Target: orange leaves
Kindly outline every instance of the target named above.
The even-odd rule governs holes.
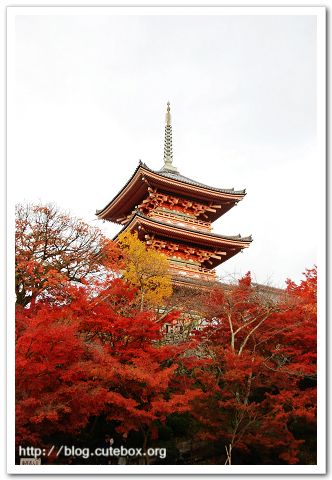
[[[130,305],[133,289],[117,278],[103,283],[99,282],[94,292],[72,286],[69,301],[57,305],[44,299],[31,308],[17,307],[16,372],[17,416],[17,442],[39,439],[57,433],[75,433],[85,426],[91,416],[101,415],[118,422],[118,430],[125,434],[132,430],[155,429],[154,423],[158,420],[165,421],[167,413],[188,410],[191,398],[191,383],[177,382],[177,373],[181,365],[181,358],[185,351],[185,346],[162,346],[159,342],[161,338],[160,325],[155,322],[155,316],[150,312],[138,312],[136,307]],[[123,300],[127,302],[126,315],[121,314]]]
[[[301,281],[300,285],[297,285],[289,279],[287,281],[287,289],[289,293],[292,293],[300,297],[303,297],[311,300],[315,300],[317,295],[317,267],[315,266],[311,269],[306,269],[304,273],[305,279]]]
[[[16,293],[17,303],[24,306],[36,301],[42,295],[62,300],[63,293],[69,282],[87,283],[89,279],[105,274],[107,270],[115,270],[120,268],[119,259],[120,251],[114,243],[106,239],[97,228],[89,226],[82,221],[68,216],[62,212],[54,205],[17,205],[16,210]]]
[[[251,285],[251,273],[249,270],[245,275],[245,276],[240,279],[238,283],[240,288],[241,288],[245,289],[250,287]]]
[[[306,276],[299,286],[288,281],[288,298],[272,301],[252,285],[249,272],[240,282],[238,286],[227,287],[222,291],[212,291],[208,303],[209,318],[205,318],[205,326],[195,336],[198,353],[211,360],[202,367],[202,374],[195,372],[196,377],[205,393],[194,404],[193,413],[204,429],[216,439],[227,440],[233,449],[249,451],[251,447],[259,448],[266,455],[277,455],[276,461],[297,463],[299,450],[304,440],[296,439],[290,426],[299,421],[314,425],[316,412],[316,390],[315,385],[316,363],[316,269],[306,271]]]
[[[232,447],[232,452],[256,450],[278,462],[296,463],[302,443],[301,432],[295,435],[297,424],[314,426],[316,414],[316,269],[307,270],[304,280],[297,286],[289,280],[286,294],[276,300],[262,294],[252,282],[250,272],[236,285],[207,291],[204,320],[187,337],[187,342],[165,345],[161,330],[164,323],[170,324],[184,318],[188,311],[186,297],[176,302],[172,296],[171,313],[156,312],[156,307],[163,305],[171,291],[167,260],[149,249],[133,235],[120,238],[121,249],[105,239],[98,231],[60,212],[53,206],[18,207],[17,228],[16,287],[18,302],[16,316],[16,427],[18,443],[37,444],[53,435],[79,433],[93,417],[104,416],[125,438],[134,430],[144,432],[145,438],[156,438],[159,425],[175,412],[193,417],[198,428],[197,437],[217,440]],[[205,309],[201,298],[199,312]],[[123,279],[113,273],[123,272]]]

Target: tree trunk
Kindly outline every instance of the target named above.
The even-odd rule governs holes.
[[[147,433],[144,429],[143,432],[143,438],[144,436],[143,447],[144,459],[144,463],[148,465],[150,462],[149,463],[149,458],[147,453],[148,435],[148,431]]]
[[[226,445],[225,448],[227,456],[225,463],[225,465],[231,465],[232,463],[232,457],[231,459],[232,451],[232,444],[230,443],[228,447]]]
[[[140,311],[142,312],[144,308],[144,291],[142,291],[141,296],[141,300]]]

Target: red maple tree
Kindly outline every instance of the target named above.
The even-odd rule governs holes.
[[[298,285],[289,280],[285,291],[276,297],[253,285],[249,272],[236,286],[212,289],[206,297],[205,315],[200,328],[192,334],[192,321],[181,344],[166,343],[163,334],[163,324],[171,324],[180,314],[173,295],[171,308],[158,309],[157,299],[166,297],[167,290],[161,281],[162,295],[152,289],[150,304],[146,290],[140,295],[137,277],[138,268],[129,275],[119,278],[130,259],[97,230],[60,212],[55,206],[38,206],[17,207],[16,258],[16,445],[43,446],[60,433],[64,435],[79,435],[93,417],[102,416],[114,424],[118,433],[125,438],[133,431],[140,431],[144,450],[156,438],[159,425],[165,423],[169,414],[188,412],[200,425],[202,439],[218,441],[226,463],[231,464],[240,452],[270,463],[298,463],[303,438],[295,433],[298,425],[314,425],[316,414],[316,316],[317,268],[306,271],[304,280]],[[189,324],[183,310],[180,321]]]
[[[103,414],[107,419],[117,422],[117,431],[125,437],[133,430],[142,432],[145,450],[150,438],[155,438],[158,424],[165,422],[168,413],[189,411],[190,400],[197,395],[197,390],[175,378],[186,346],[162,345],[161,324],[155,322],[155,311],[139,311],[136,307],[134,291],[120,279],[108,278],[102,286],[100,282],[93,291],[92,285],[87,288],[68,285],[68,293],[72,301],[56,305],[45,299],[28,308],[17,307],[16,373],[16,424],[17,444],[43,444],[43,439],[56,433],[77,434],[85,427],[91,417]],[[125,303],[125,314],[121,311]]]
[[[16,303],[25,306],[35,302],[42,296],[57,299],[67,292],[66,285],[68,281],[77,284],[83,284],[101,277],[106,271],[117,270],[122,266],[119,260],[120,252],[116,245],[105,237],[98,228],[92,227],[83,221],[72,217],[67,213],[62,211],[56,206],[52,204],[42,205],[16,205],[15,260],[15,283]]]
[[[316,399],[316,387],[301,388],[302,383],[309,379],[315,379],[316,333],[316,269],[307,272],[305,280],[298,287],[292,282],[288,282],[287,292],[275,299],[251,284],[250,273],[241,279],[237,287],[213,290],[209,299],[209,309],[210,319],[205,327],[197,333],[197,350],[202,358],[209,359],[210,363],[199,375],[205,397],[197,400],[193,412],[197,419],[205,426],[201,435],[205,438],[219,439],[225,447],[226,463],[231,464],[234,451],[250,452],[259,451],[261,458],[268,457],[274,452],[274,462],[297,463],[300,446],[303,440],[295,437],[291,428],[292,422],[301,419],[307,422],[315,422]]]

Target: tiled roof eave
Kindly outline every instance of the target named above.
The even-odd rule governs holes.
[[[141,160],[133,173],[126,183],[122,188],[113,198],[104,208],[97,210],[96,211],[96,215],[98,216],[103,212],[107,210],[121,195],[130,184],[141,167],[142,163]]]
[[[115,204],[120,201],[123,196],[130,188],[130,184],[141,169],[142,174],[148,177],[154,176],[161,181],[171,186],[172,184],[178,186],[178,187],[185,184],[188,190],[193,192],[193,194],[198,191],[202,194],[203,192],[209,195],[214,196],[222,194],[236,202],[241,200],[246,195],[245,190],[237,191],[229,189],[219,189],[212,187],[206,186],[197,182],[191,181],[185,177],[180,176],[178,179],[164,175],[159,172],[154,171],[141,162],[140,162],[132,175],[123,187],[103,209],[96,210],[96,215],[101,219],[105,218],[102,214],[107,214],[107,211]]]
[[[245,189],[236,191],[233,188],[229,189],[225,189],[209,186],[186,177],[177,173],[164,171],[164,172],[160,171],[156,171],[149,168],[146,164],[142,163],[142,167],[149,172],[158,176],[164,178],[177,182],[186,184],[190,186],[201,188],[205,190],[209,190],[213,192],[219,193],[223,193],[232,195],[236,195],[245,196],[246,194]]]
[[[248,247],[252,240],[251,236],[247,237],[235,236],[223,236],[216,234],[208,232],[204,232],[188,228],[184,228],[180,226],[173,225],[156,220],[146,216],[144,214],[136,212],[131,219],[123,228],[120,233],[128,228],[135,223],[139,223],[140,219],[147,225],[150,223],[150,225],[158,227],[161,229],[165,229],[166,233],[168,233],[173,230],[173,232],[177,233],[181,236],[193,239],[201,238],[206,240],[210,240],[213,243],[221,243],[218,240],[233,246],[240,248],[244,248]],[[114,238],[114,240],[118,237],[118,233]]]

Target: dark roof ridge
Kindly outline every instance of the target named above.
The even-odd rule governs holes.
[[[211,190],[225,193],[242,194],[246,193],[246,189],[236,191],[232,188],[219,188],[210,186],[197,181],[183,175],[179,173],[163,168],[160,170],[154,170],[150,168],[144,163],[140,161],[140,165],[153,173],[155,173],[164,177],[179,181],[196,186],[202,187]]]

